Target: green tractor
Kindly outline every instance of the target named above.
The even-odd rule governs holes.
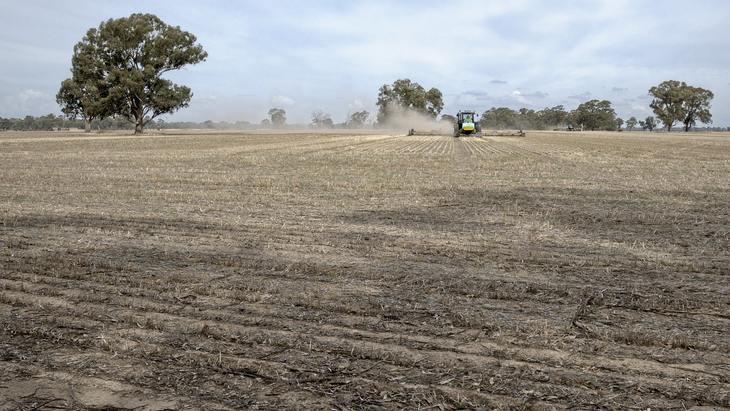
[[[471,111],[459,111],[456,116],[456,121],[454,124],[454,137],[459,137],[463,135],[468,135],[481,136],[481,125],[476,119],[477,116],[475,112]]]

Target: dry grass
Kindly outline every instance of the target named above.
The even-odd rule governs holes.
[[[259,408],[576,408],[665,409],[705,405],[730,408],[730,282],[730,134],[530,133],[524,138],[462,138],[360,134],[164,134],[151,136],[1,133],[0,150],[0,370],[0,402],[24,410],[43,403],[90,408],[136,407]]]

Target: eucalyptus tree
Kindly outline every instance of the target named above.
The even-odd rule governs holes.
[[[176,84],[162,76],[167,73],[203,61],[208,57],[194,35],[175,26],[170,26],[153,14],[133,14],[128,17],[107,20],[95,28],[90,29],[74,49],[70,79],[63,82],[58,98],[64,112],[92,116],[118,115],[135,124],[135,134],[142,133],[145,125],[159,116],[174,112],[189,105],[193,93],[189,87]]]

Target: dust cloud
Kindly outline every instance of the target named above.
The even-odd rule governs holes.
[[[407,130],[413,129],[417,131],[426,132],[444,133],[447,134],[451,133],[453,127],[451,123],[446,121],[439,121],[430,116],[414,110],[398,106],[389,108],[389,115],[387,120],[384,125],[388,129]]]

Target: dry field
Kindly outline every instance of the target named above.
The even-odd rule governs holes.
[[[0,133],[0,409],[379,409],[691,409],[698,406],[730,408],[730,135],[615,133],[531,133],[525,138],[466,138],[331,134],[103,135]]]

